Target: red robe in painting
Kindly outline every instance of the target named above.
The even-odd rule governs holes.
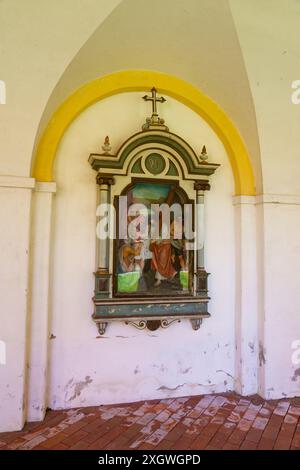
[[[154,243],[151,245],[152,257],[151,265],[152,269],[156,270],[162,276],[166,278],[172,278],[177,272],[174,267],[172,263],[172,248],[170,240],[165,240],[158,243]]]

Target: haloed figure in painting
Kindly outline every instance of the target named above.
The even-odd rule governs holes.
[[[175,219],[170,223],[169,237],[163,238],[164,227],[160,222],[161,238],[151,241],[150,245],[150,249],[152,253],[151,267],[155,272],[155,282],[154,287],[158,287],[162,281],[168,281],[168,285],[172,288],[172,285],[180,289],[176,277],[182,268],[184,272],[186,269],[186,265],[184,249],[184,241],[182,237],[177,239],[174,235],[176,226],[180,225],[179,233],[182,234],[182,217]]]
[[[178,193],[178,187],[170,183],[161,183],[139,182],[130,186],[126,194],[128,198],[128,204],[133,203],[144,204],[147,210],[143,217],[147,218],[148,236],[137,239],[117,240],[117,293],[121,294],[142,295],[154,295],[181,294],[190,292],[192,287],[193,257],[191,252],[186,250],[186,244],[183,231],[183,204],[182,195]],[[164,203],[168,207],[177,204],[180,208],[179,215],[171,210],[167,219],[162,216],[161,208]]]

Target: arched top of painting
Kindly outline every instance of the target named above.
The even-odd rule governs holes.
[[[207,177],[213,174],[219,165],[207,161],[207,157],[205,145],[199,157],[194,150],[184,139],[165,128],[156,130],[144,130],[128,138],[121,146],[115,155],[111,154],[107,151],[101,154],[94,153],[90,154],[89,161],[93,169],[104,174],[114,174],[127,175],[132,173],[136,175],[139,174],[157,176],[183,177],[185,179],[192,179],[196,180],[205,176]]]

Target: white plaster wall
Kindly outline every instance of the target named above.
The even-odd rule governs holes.
[[[49,292],[50,282],[49,278],[50,266],[50,251],[52,232],[51,226],[52,220],[52,201],[56,188],[55,183],[36,183],[33,194],[32,203],[30,260],[30,302],[29,306],[30,314],[30,321],[27,336],[30,341],[28,346],[29,360],[27,384],[27,421],[38,421],[43,419],[46,411],[46,400],[48,380],[48,348],[49,326]]]
[[[24,396],[26,392],[26,376],[27,364],[26,335],[28,304],[29,241],[29,232],[31,197],[31,189],[34,183],[33,179],[25,178],[0,177],[0,219],[3,225],[1,229],[0,244],[1,261],[0,286],[0,298],[1,302],[0,313],[1,318],[0,327],[0,339],[5,344],[6,354],[6,360],[4,364],[0,362],[0,431],[11,431],[23,428],[25,412]]]
[[[300,396],[300,364],[292,364],[292,354],[296,351],[292,347],[293,342],[300,339],[300,285],[299,272],[300,250],[300,198],[294,198],[295,203],[278,203],[278,198],[274,197],[272,202],[264,203],[264,231],[265,245],[264,262],[265,266],[264,271],[264,338],[261,346],[260,363],[264,370],[264,383],[261,392],[268,398],[277,398],[287,396]]]
[[[0,5],[0,65],[0,79],[6,83],[6,104],[0,106],[0,174],[30,175],[30,170],[34,143],[41,116],[54,87],[70,61],[93,32],[106,18],[121,0],[28,0],[24,1],[16,0],[1,0]]]
[[[236,287],[236,316],[235,329],[236,333],[235,376],[236,385],[235,390],[242,395],[249,395],[257,393],[258,385],[258,343],[257,339],[258,329],[258,322],[257,275],[257,232],[255,198],[254,196],[236,196],[232,199],[235,206],[235,222],[236,236],[235,240],[236,250],[236,271],[235,275]]]
[[[222,164],[212,179],[212,190],[207,195],[207,251],[206,262],[207,270],[212,273],[210,280],[210,293],[212,297],[209,310],[213,317],[204,321],[200,330],[195,332],[188,321],[173,325],[167,329],[154,332],[140,331],[120,323],[109,325],[105,336],[99,337],[96,327],[90,317],[93,311],[92,299],[94,284],[93,273],[95,261],[95,223],[96,195],[95,174],[86,161],[90,152],[100,150],[105,134],[110,136],[114,151],[130,135],[138,131],[151,107],[141,100],[142,92],[115,96],[96,104],[84,112],[69,128],[58,150],[55,171],[57,190],[54,213],[54,221],[52,299],[52,317],[50,331],[56,337],[50,341],[50,371],[49,404],[50,408],[65,408],[84,405],[125,402],[143,399],[194,394],[232,389],[234,370],[234,213],[232,203],[233,182],[231,170],[224,148],[210,128],[195,113],[170,98],[161,108],[161,116],[165,118],[170,130],[187,139],[199,153],[202,145],[206,144],[212,160]]]
[[[243,54],[255,107],[261,151],[261,160],[264,195],[257,206],[259,241],[259,330],[260,354],[260,393],[269,398],[300,395],[299,367],[292,364],[292,341],[300,338],[300,289],[299,274],[300,258],[299,241],[300,227],[299,206],[300,184],[299,144],[300,136],[300,105],[292,104],[292,82],[299,79],[300,65],[299,45],[300,41],[300,3],[296,0],[255,0],[244,2],[237,0],[229,1]]]
[[[209,227],[207,247],[207,267],[212,273],[210,284],[213,297],[210,309],[214,317],[204,323],[201,332],[193,333],[188,324],[177,325],[153,338],[142,332],[116,325],[109,330],[110,339],[96,339],[96,332],[90,319],[93,282],[90,265],[94,259],[90,226],[94,220],[93,215],[87,223],[87,215],[94,203],[94,174],[85,164],[88,153],[98,148],[105,134],[110,133],[116,147],[128,134],[138,129],[145,112],[132,102],[130,117],[125,109],[112,110],[109,100],[100,104],[104,114],[94,112],[95,119],[73,139],[73,149],[68,140],[69,133],[60,150],[57,173],[60,184],[56,219],[55,252],[54,315],[51,327],[58,337],[52,341],[52,382],[50,396],[52,404],[57,394],[62,400],[64,387],[74,374],[74,381],[86,381],[86,372],[94,381],[88,386],[94,401],[96,384],[103,384],[104,399],[108,397],[108,388],[113,382],[113,373],[122,381],[121,365],[113,372],[113,363],[106,373],[102,363],[110,360],[120,340],[121,351],[132,348],[125,358],[136,357],[136,350],[145,350],[143,376],[150,377],[152,368],[146,362],[146,350],[142,342],[155,340],[162,345],[165,337],[171,344],[165,355],[182,344],[193,360],[193,370],[182,376],[191,382],[207,377],[212,359],[201,353],[212,334],[213,342],[233,331],[233,317],[228,303],[233,286],[224,274],[224,269],[233,269],[231,248],[219,246],[220,236],[231,239],[222,219],[229,220],[232,215],[228,200],[232,185],[230,169],[217,141],[206,136],[199,117],[194,125],[190,114],[171,114],[172,100],[164,105],[171,129],[180,132],[200,150],[203,134],[214,150],[214,160],[226,161],[213,178],[212,190],[207,199]],[[299,395],[298,367],[291,364],[291,340],[300,338],[298,273],[300,261],[299,248],[299,210],[293,202],[283,201],[281,194],[299,194],[299,131],[300,107],[291,103],[291,82],[299,77],[299,2],[295,0],[283,1],[253,0],[249,2],[230,0],[230,5],[254,103],[261,149],[265,193],[279,193],[276,205],[257,205],[259,250],[259,336],[266,361],[261,367],[259,391],[267,396]],[[39,121],[50,94],[67,65],[84,42],[119,2],[111,0],[84,0],[67,0],[58,0],[41,4],[38,0],[2,0],[0,4],[1,26],[1,80],[6,81],[7,103],[0,106],[0,159],[1,173],[15,175],[29,175],[33,146]],[[1,192],[1,273],[1,312],[0,339],[7,341],[8,367],[0,366],[0,430],[18,429],[22,426],[24,401],[25,330],[28,277],[28,232],[30,201],[30,191],[14,178],[3,176],[11,181]],[[163,28],[165,48],[174,43],[179,55],[167,55],[169,66],[164,70],[182,77],[199,86],[225,109],[244,135],[248,124],[240,120],[241,113],[250,116],[252,112],[241,88],[243,72],[237,63],[227,61],[229,57],[201,40],[197,21],[189,40],[185,33],[191,30],[189,21],[180,39],[182,48],[178,48],[178,30],[174,20],[174,35]],[[151,68],[163,70],[157,61],[157,48],[153,46],[153,61],[142,51],[140,63],[132,53],[132,47],[121,58],[112,49],[112,41],[102,41],[108,52],[103,63],[103,55],[91,56],[90,61],[101,65],[96,75],[129,66]],[[201,29],[203,36],[210,30],[218,43],[222,30],[222,45],[232,58],[238,54],[232,43],[224,42],[223,9],[217,23],[215,2],[205,29]],[[140,38],[128,22],[138,56],[140,52]],[[227,373],[233,374],[232,348],[229,359],[223,354]],[[133,362],[127,361],[124,373],[127,383],[132,376]],[[134,395],[139,374],[134,374],[128,394],[130,398]],[[73,79],[81,84],[82,68],[73,69]],[[82,214],[79,221],[74,211],[75,197],[79,202]],[[253,144],[246,138],[251,153],[257,146],[252,124]],[[171,371],[160,376],[172,385]],[[78,231],[76,236],[69,230],[73,221]],[[135,335],[132,341],[117,336]],[[109,20],[105,29],[114,34]],[[203,55],[199,56],[199,40],[202,45]],[[184,387],[179,387],[175,393],[184,393]],[[186,41],[186,55],[183,51],[182,41]],[[153,33],[149,22],[151,46]],[[234,90],[234,96],[226,92],[229,88]],[[109,69],[111,57],[115,66]],[[227,296],[222,303],[221,292]],[[126,10],[126,17],[131,15],[131,10]],[[87,112],[92,114],[98,105]],[[121,41],[116,37],[117,49]],[[73,203],[68,201],[73,193]],[[224,70],[227,74],[225,87]],[[156,350],[150,342],[151,351]]]
[[[228,0],[122,0],[107,19],[101,22],[98,27],[74,57],[60,78],[48,102],[42,117],[37,136],[38,139],[56,108],[73,92],[86,83],[99,77],[122,70],[155,70],[176,76],[194,85],[222,107],[234,122],[248,148],[255,175],[257,190],[261,192],[261,173],[258,137],[253,103],[241,49],[229,6]]]
[[[299,47],[300,41],[300,3],[296,0],[253,0],[249,1],[229,0],[230,5],[242,51],[255,107],[261,154],[261,162],[264,193],[299,194],[300,167],[299,163],[299,136],[300,106],[292,103],[292,82],[299,79],[300,61]]]

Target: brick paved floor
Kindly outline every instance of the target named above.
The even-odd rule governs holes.
[[[99,449],[149,449],[181,449],[296,449],[300,449],[300,399],[291,399],[266,401],[257,396],[247,398],[243,398],[235,394],[218,394],[183,398],[149,401],[130,404],[73,409],[66,411],[48,411],[44,421],[39,423],[27,423],[22,431],[18,432],[0,434],[0,450],[9,449]]]

